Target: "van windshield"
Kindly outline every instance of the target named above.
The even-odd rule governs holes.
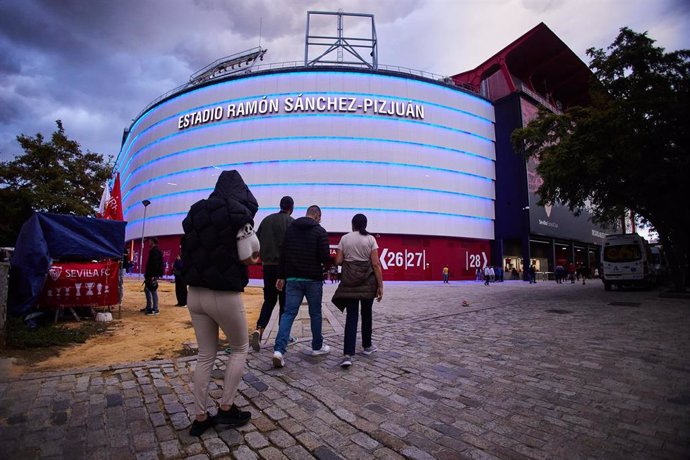
[[[630,262],[642,259],[641,249],[639,245],[630,244],[628,245],[618,245],[605,247],[604,252],[604,261],[609,262]]]

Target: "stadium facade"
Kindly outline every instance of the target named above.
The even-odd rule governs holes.
[[[308,205],[317,204],[323,209],[322,224],[328,232],[333,246],[350,228],[350,219],[358,211],[367,215],[371,232],[377,236],[385,280],[439,280],[443,266],[448,265],[453,279],[475,279],[476,270],[487,264],[522,266],[515,258],[530,260],[531,253],[522,251],[523,233],[531,233],[519,219],[515,234],[504,231],[512,216],[496,198],[513,192],[511,187],[527,177],[524,162],[497,142],[497,136],[512,130],[511,124],[497,125],[497,114],[503,115],[501,100],[492,99],[460,74],[452,79],[428,78],[405,71],[337,66],[293,66],[278,68],[264,68],[212,78],[186,85],[147,107],[126,131],[116,167],[121,176],[124,217],[128,221],[126,239],[137,264],[142,236],[158,236],[169,268],[180,249],[181,222],[192,203],[209,195],[221,170],[238,169],[261,205],[255,222],[276,211],[281,196],[291,195],[296,202],[295,216],[303,215]],[[572,246],[576,240],[558,232],[550,241]],[[527,202],[527,184],[514,203],[522,209]],[[557,254],[544,260],[542,271],[558,258]],[[506,156],[510,170],[503,171],[499,158]],[[251,276],[260,277],[260,267],[253,267]],[[590,240],[578,241],[589,252]],[[506,188],[498,183],[507,173]],[[523,93],[511,91],[506,96]]]

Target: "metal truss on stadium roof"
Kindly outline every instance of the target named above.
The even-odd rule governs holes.
[[[260,47],[253,48],[218,59],[191,75],[189,81],[164,93],[149,103],[132,120],[132,124],[155,105],[173,95],[208,82],[218,80],[235,75],[243,75],[271,70],[328,67],[348,67],[410,75],[440,82],[449,86],[459,87],[479,95],[479,90],[468,84],[458,83],[448,76],[399,66],[382,65],[378,64],[377,40],[373,14],[308,11],[307,16],[307,25],[305,41],[305,60],[264,64],[256,61],[262,61],[267,50]],[[337,16],[337,36],[310,35],[310,15]],[[363,18],[370,21],[371,29],[371,37],[347,37],[343,35],[343,17]],[[326,47],[327,49],[314,59],[309,59],[309,47]],[[357,49],[368,50],[369,61],[359,53]],[[123,144],[129,129],[127,127],[123,134]],[[327,58],[334,52],[336,53],[335,60]],[[349,54],[351,60],[345,60],[344,52]]]
[[[338,65],[369,68],[374,70],[378,69],[378,63],[377,42],[374,15],[358,13],[346,13],[340,10],[336,12],[308,11],[307,16],[305,43],[305,56],[304,65],[308,67],[320,65]],[[310,32],[312,24],[312,16],[333,16],[337,16],[337,35],[315,35]],[[344,21],[345,17],[369,19],[371,35],[361,36],[344,36]],[[309,54],[311,48],[324,49],[317,57],[310,59]],[[364,49],[364,56],[360,54],[359,49]],[[347,52],[347,59],[344,57]]]
[[[259,59],[263,62],[263,57],[267,50],[260,47],[256,47],[218,59],[191,75],[189,81],[189,85],[196,85],[215,78],[241,73],[249,73]]]

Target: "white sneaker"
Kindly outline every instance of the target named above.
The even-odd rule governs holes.
[[[322,345],[321,349],[317,350],[312,350],[311,353],[312,356],[317,356],[324,355],[330,353],[330,346],[323,344],[325,345]]]
[[[278,351],[274,351],[273,357],[272,359],[274,368],[283,368],[285,364],[285,361],[282,353]]]
[[[343,368],[349,368],[352,364],[352,357],[349,355],[345,355],[340,365]]]
[[[364,355],[368,356],[377,351],[377,347],[372,345],[371,347],[364,348],[363,353]]]

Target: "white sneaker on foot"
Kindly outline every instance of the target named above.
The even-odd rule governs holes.
[[[260,338],[261,334],[259,330],[255,330],[250,336],[250,345],[255,352],[259,352],[260,350]]]
[[[328,354],[330,351],[330,346],[323,344],[320,350],[312,350],[311,353],[312,356],[318,356]]]
[[[368,356],[377,351],[377,347],[372,345],[373,346],[364,348],[363,353],[364,355]]]
[[[349,355],[345,355],[340,365],[343,368],[349,368],[352,364],[352,357]]]
[[[278,351],[274,351],[273,357],[272,359],[274,368],[280,368],[284,367],[285,363],[285,361],[282,353]]]

